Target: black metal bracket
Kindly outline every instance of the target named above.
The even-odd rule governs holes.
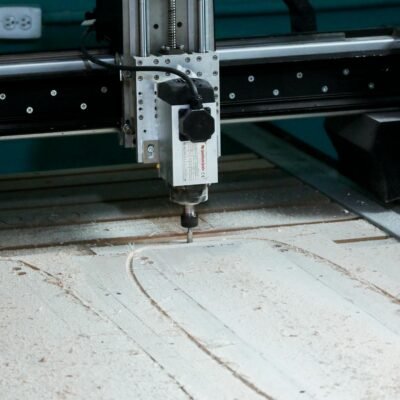
[[[278,118],[296,115],[330,115],[334,113],[362,113],[378,110],[400,109],[400,53],[372,54],[337,56],[323,59],[312,58],[300,60],[265,60],[254,62],[247,60],[239,64],[222,64],[220,97],[215,101],[220,101],[222,119],[265,118]],[[75,130],[110,127],[119,127],[122,114],[122,86],[119,74],[101,70],[90,70],[81,73],[54,75],[19,76],[12,78],[0,78],[0,136],[63,130]],[[57,94],[52,96],[54,90]]]
[[[94,129],[98,128],[119,126],[122,113],[122,90],[119,77],[106,71],[94,71],[86,74],[72,74],[48,76],[22,77],[0,81],[0,135],[5,136],[21,134],[46,133],[61,131]]]
[[[265,62],[261,64],[230,66],[223,66],[221,73],[221,101],[223,118],[259,117],[277,117],[298,114],[341,112],[348,111],[363,111],[395,107],[400,107],[400,54],[385,56],[366,55],[362,57],[334,58],[323,60],[313,60],[290,62]]]

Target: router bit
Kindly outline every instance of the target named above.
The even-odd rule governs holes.
[[[188,244],[193,243],[193,230],[189,228],[187,232],[187,242]]]
[[[207,201],[208,199],[208,185],[197,185],[199,186],[177,187],[171,188],[171,200],[177,204],[181,205],[183,208],[183,212],[181,216],[181,226],[187,230],[187,243],[193,243],[193,229],[197,227],[199,223],[199,219],[196,210],[196,206]]]
[[[193,205],[186,205],[185,204],[183,213],[181,217],[181,223],[182,227],[187,228],[187,243],[193,243],[193,229],[198,226],[198,217],[195,210],[195,206]]]

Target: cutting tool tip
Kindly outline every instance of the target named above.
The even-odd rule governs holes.
[[[193,243],[193,230],[189,228],[187,232],[187,243]]]

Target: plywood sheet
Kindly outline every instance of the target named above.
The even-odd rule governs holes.
[[[400,300],[387,295],[373,275],[367,279],[348,269],[354,261],[345,248],[322,235],[280,236],[280,232],[264,231],[256,237],[240,236],[199,240],[192,246],[176,243],[131,248],[132,254],[127,263],[127,254],[106,254],[89,256],[41,255],[26,257],[19,261],[3,261],[0,268],[2,299],[0,348],[3,359],[0,365],[0,388],[6,400],[27,397],[33,400],[56,398],[59,392],[66,398],[107,399],[163,399],[167,398],[210,399],[397,399],[400,395]],[[392,273],[382,267],[381,274]]]
[[[23,251],[45,247],[74,245],[115,244],[132,241],[140,241],[163,237],[183,236],[185,231],[178,225],[181,208],[168,202],[168,189],[160,179],[144,179],[143,174],[153,170],[148,167],[134,167],[122,166],[108,170],[85,170],[81,174],[65,171],[59,173],[0,179],[0,212],[0,251]],[[199,207],[201,222],[198,233],[208,234],[212,231],[227,231],[299,224],[310,224],[354,219],[354,216],[332,203],[316,191],[305,186],[298,181],[253,155],[224,157],[221,161],[221,183],[211,187],[210,202]]]

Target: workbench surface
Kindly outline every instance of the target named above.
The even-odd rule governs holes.
[[[221,183],[212,188],[209,203],[199,208],[201,220],[193,245],[184,244],[185,233],[179,225],[180,209],[168,202],[167,191],[153,167],[127,166],[0,178],[0,397],[5,400],[82,399],[88,400],[159,399],[233,400],[268,399],[400,399],[400,244],[386,234],[253,154],[224,157],[221,162]]]

